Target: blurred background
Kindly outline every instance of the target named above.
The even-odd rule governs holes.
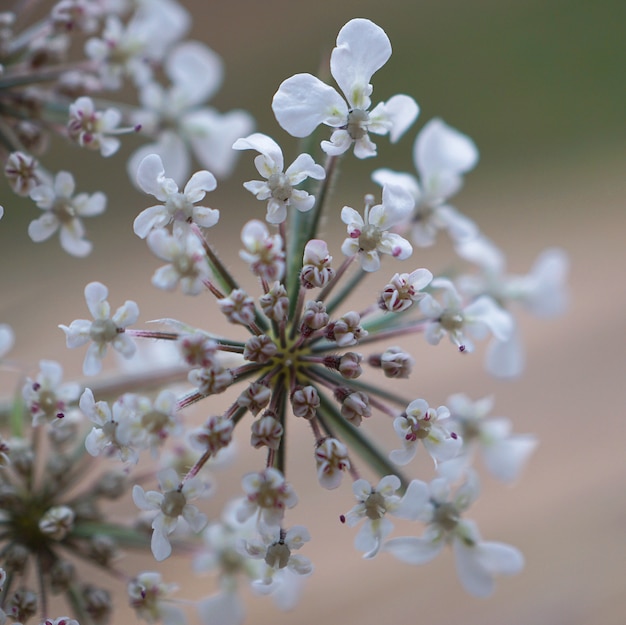
[[[567,316],[551,321],[520,318],[528,352],[528,369],[520,380],[508,383],[492,379],[482,370],[481,353],[465,358],[445,343],[436,350],[419,341],[414,346],[416,392],[438,406],[451,392],[466,392],[475,398],[495,394],[495,414],[512,418],[517,432],[533,432],[541,444],[519,483],[506,488],[485,476],[484,494],[470,511],[486,539],[513,543],[523,551],[528,562],[521,576],[501,580],[492,599],[478,600],[465,595],[456,578],[451,553],[420,569],[401,564],[384,555],[366,563],[352,547],[354,532],[337,521],[354,504],[349,483],[331,494],[318,488],[311,466],[292,453],[292,478],[301,501],[289,521],[305,522],[314,516],[313,539],[303,550],[316,566],[296,613],[278,613],[267,599],[250,598],[248,623],[307,624],[335,621],[372,625],[381,623],[476,624],[623,625],[626,621],[626,384],[625,200],[626,194],[626,3],[620,0],[424,0],[420,2],[241,0],[210,2],[183,2],[195,15],[192,37],[203,41],[224,57],[226,72],[225,84],[211,104],[222,112],[238,107],[254,113],[258,130],[273,136],[283,147],[288,162],[296,144],[275,124],[269,107],[279,82],[297,72],[316,73],[327,61],[339,28],[352,17],[368,17],[384,28],[393,43],[393,58],[373,77],[375,103],[399,92],[411,94],[422,107],[417,125],[395,146],[380,138],[378,162],[346,160],[336,202],[361,208],[363,194],[377,191],[369,181],[370,170],[381,165],[412,171],[411,150],[416,131],[435,115],[475,139],[482,159],[453,203],[508,253],[510,272],[526,273],[541,250],[554,245],[566,249],[571,258],[571,305]],[[76,260],[63,253],[56,238],[37,246],[29,241],[26,229],[39,212],[31,203],[17,202],[0,181],[0,201],[6,212],[0,226],[0,321],[13,325],[18,339],[11,356],[27,364],[44,357],[63,361],[67,376],[79,376],[84,351],[68,352],[58,324],[86,316],[83,286],[93,279],[109,285],[112,307],[132,298],[139,303],[142,320],[173,316],[205,327],[217,321],[210,300],[157,292],[148,282],[159,263],[132,233],[132,220],[151,200],[135,191],[126,178],[123,152],[108,161],[60,144],[53,167],[75,171],[80,191],[106,190],[109,200],[106,214],[87,223],[94,250],[88,259]],[[218,245],[227,264],[236,265],[241,223],[263,212],[237,182],[257,177],[250,156],[245,152],[233,177],[209,196],[209,205],[222,211]],[[436,251],[417,252],[410,263],[440,271],[450,257],[445,241]],[[188,579],[180,595],[207,594],[208,581]],[[294,444],[310,449],[309,432],[293,427]],[[239,473],[234,471],[221,491],[238,488]],[[259,464],[257,455],[242,459],[248,471]],[[177,565],[176,581],[190,569],[185,560]],[[330,250],[339,258],[340,232]]]

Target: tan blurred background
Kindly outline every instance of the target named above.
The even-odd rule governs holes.
[[[563,246],[571,256],[571,306],[568,315],[548,322],[521,317],[528,351],[528,368],[521,381],[502,383],[489,378],[482,370],[481,353],[462,358],[445,343],[435,350],[417,339],[412,347],[418,362],[414,375],[416,392],[434,404],[443,403],[450,392],[464,391],[476,398],[495,393],[497,414],[513,418],[517,432],[535,432],[541,443],[520,483],[506,488],[485,477],[484,494],[470,512],[486,538],[516,544],[527,557],[523,574],[500,582],[494,597],[483,601],[466,596],[457,581],[451,553],[420,569],[403,565],[383,556],[365,563],[351,546],[354,532],[338,523],[338,515],[353,506],[349,484],[330,494],[315,485],[312,462],[298,459],[301,448],[308,455],[312,442],[304,428],[292,427],[291,477],[302,500],[289,521],[310,523],[314,541],[302,550],[316,563],[297,613],[279,614],[268,600],[250,599],[248,623],[309,624],[336,622],[364,625],[408,623],[506,625],[623,625],[626,621],[626,484],[625,345],[626,311],[624,234],[626,223],[626,89],[624,80],[626,4],[619,0],[517,0],[486,0],[297,2],[241,0],[208,3],[199,1],[185,3],[196,15],[193,34],[224,56],[226,81],[213,104],[222,111],[241,106],[257,116],[259,130],[272,135],[284,146],[294,146],[272,119],[269,104],[279,83],[294,72],[314,72],[333,45],[338,29],[351,17],[368,17],[386,29],[395,51],[390,61],[374,78],[376,102],[401,91],[414,95],[422,110],[418,124],[396,147],[379,139],[380,164],[408,170],[415,130],[435,115],[473,137],[481,152],[481,162],[454,203],[509,253],[509,270],[526,273],[538,253],[548,246]],[[38,212],[26,203],[17,203],[0,187],[6,214],[0,225],[0,321],[12,324],[18,335],[13,357],[32,364],[42,357],[62,359],[69,375],[79,375],[83,353],[67,352],[58,325],[86,315],[82,290],[89,280],[99,280],[110,286],[112,306],[128,298],[139,301],[142,320],[171,316],[207,327],[215,322],[215,310],[206,296],[193,299],[154,291],[148,281],[158,263],[132,233],[132,219],[150,200],[133,191],[123,172],[123,156],[105,162],[91,154],[81,155],[81,190],[105,189],[110,197],[106,215],[87,224],[96,249],[86,261],[68,258],[55,240],[36,246],[27,239],[26,225]],[[251,216],[261,217],[262,211],[234,181],[254,177],[251,159],[244,155],[232,181],[210,195],[210,205],[223,211],[219,239],[226,261],[235,265],[239,226]],[[349,161],[336,202],[360,207],[362,194],[375,190],[366,180],[377,163]],[[415,265],[441,269],[449,257],[445,243],[442,251],[415,254]],[[76,151],[61,148],[55,167],[78,171]],[[206,594],[212,586],[206,579],[185,582],[181,595]],[[250,454],[241,460],[247,471],[258,465],[260,457]],[[395,444],[387,423],[376,429],[387,443]],[[190,570],[184,560],[173,578],[178,579]],[[225,478],[238,491],[238,471]]]

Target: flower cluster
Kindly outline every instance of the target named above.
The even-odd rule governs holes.
[[[133,3],[63,0],[51,11],[38,44],[50,55],[57,38],[85,34],[87,62],[72,72],[51,58],[42,65],[56,76],[56,90],[33,95],[38,108],[32,125],[43,134],[48,102],[62,103],[68,117],[64,134],[82,147],[108,157],[118,149],[122,122],[146,135],[150,141],[131,156],[127,167],[137,187],[157,201],[136,214],[132,229],[165,264],[151,276],[154,287],[215,298],[213,311],[235,326],[232,337],[172,319],[160,319],[161,329],[136,328],[140,307],[129,299],[112,314],[107,286],[91,281],[83,290],[92,320],[78,319],[60,326],[69,348],[88,346],[82,371],[89,376],[100,374],[109,346],[124,358],[132,357],[143,339],[173,346],[177,356],[165,371],[147,365],[128,383],[63,384],[60,364],[41,360],[39,373],[25,382],[22,395],[30,439],[19,417],[13,425],[12,439],[0,445],[0,492],[5,503],[2,566],[8,577],[0,608],[22,623],[38,611],[49,623],[45,590],[66,592],[80,622],[106,623],[109,604],[101,590],[72,576],[61,551],[92,559],[126,581],[130,606],[144,621],[182,623],[184,610],[169,597],[175,589],[155,569],[132,576],[112,568],[117,539],[149,548],[157,563],[185,550],[194,535],[201,535],[204,546],[196,550],[194,569],[218,574],[219,590],[196,603],[202,625],[238,625],[245,617],[238,591],[243,578],[257,594],[271,595],[280,608],[292,608],[313,565],[305,550],[316,529],[292,524],[290,512],[304,495],[288,478],[291,428],[310,429],[313,445],[297,452],[310,454],[320,487],[333,490],[350,480],[357,504],[338,518],[349,527],[360,525],[353,544],[368,559],[387,553],[408,564],[422,565],[450,545],[455,555],[460,583],[471,595],[489,596],[496,576],[519,573],[524,557],[511,545],[483,540],[475,523],[464,515],[481,490],[473,462],[478,449],[488,470],[500,481],[516,480],[537,443],[531,434],[514,434],[508,419],[488,418],[493,402],[454,393],[439,407],[427,395],[405,397],[399,389],[414,374],[416,346],[428,350],[446,336],[469,365],[475,341],[489,339],[486,368],[497,377],[519,375],[525,359],[514,313],[516,302],[544,317],[564,310],[567,261],[563,251],[547,250],[527,276],[508,276],[501,253],[473,222],[447,203],[479,158],[473,141],[438,118],[427,122],[414,140],[413,158],[417,175],[376,168],[364,191],[364,211],[332,205],[340,159],[377,157],[372,135],[387,135],[394,144],[409,130],[420,110],[413,98],[402,93],[372,106],[372,76],[390,60],[392,46],[384,30],[367,19],[352,19],[341,29],[330,57],[330,72],[339,90],[308,74],[296,74],[280,84],[271,105],[279,126],[293,137],[310,137],[322,124],[331,128],[313,155],[302,151],[286,168],[283,150],[275,139],[253,129],[250,116],[238,110],[223,116],[204,105],[223,79],[220,59],[201,43],[182,40],[188,26],[188,13],[172,0]],[[74,196],[74,179],[64,171],[51,178],[31,153],[18,149],[7,155],[5,172],[15,192],[30,196],[45,213],[28,230],[39,241],[60,229],[63,248],[77,256],[90,252],[80,218],[103,212],[106,200],[101,192]],[[257,283],[248,293],[220,260],[213,233],[220,230],[220,212],[204,199],[231,169],[238,151],[255,151],[254,165],[262,179],[244,182],[243,187],[256,198],[241,231],[241,257]],[[232,457],[235,429],[248,429],[251,446],[264,454],[260,467],[242,476],[241,489],[219,514],[203,503],[213,492],[214,479],[206,469]],[[450,236],[461,268],[440,276],[412,261],[413,249],[434,244],[441,229]],[[128,530],[104,520],[98,502],[131,491],[139,530]],[[83,494],[74,494],[86,458],[101,456],[122,470]],[[139,91],[138,107],[106,108],[84,92],[113,91],[129,81]],[[372,419],[386,419],[399,440],[396,449],[383,451],[366,431]],[[0,76],[0,103],[21,93],[18,68],[8,64]],[[324,239],[325,216],[344,223],[347,235],[336,251]],[[39,482],[37,442],[45,430],[53,452],[46,466],[46,480]],[[34,41],[7,29],[25,63],[34,63]],[[432,460],[432,476],[409,475],[414,456],[427,453]],[[410,536],[395,536],[391,516],[422,525]],[[26,587],[29,560],[42,580],[40,596]],[[8,327],[0,325],[0,358],[12,347],[13,335]],[[361,283],[367,284],[368,304],[357,304],[353,296]],[[192,407],[206,411],[200,427],[189,415]],[[203,168],[191,174],[191,153]],[[144,487],[155,476],[158,488]],[[171,387],[185,379],[188,388]],[[148,461],[148,473],[136,468]]]

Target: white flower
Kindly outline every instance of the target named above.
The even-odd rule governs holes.
[[[300,548],[311,539],[308,530],[302,526],[295,526],[286,531],[277,526],[268,528],[260,528],[260,539],[246,540],[244,544],[245,552],[254,559],[263,559],[265,563],[262,573],[261,578],[253,582],[253,587],[262,594],[270,594],[276,588],[275,574],[282,569],[287,569],[299,575],[310,575],[313,569],[310,559],[298,554],[292,554],[292,551]]]
[[[88,453],[95,457],[103,453],[114,453],[124,462],[136,464],[139,456],[131,441],[121,442],[117,435],[119,425],[132,418],[123,396],[113,403],[112,410],[105,401],[96,402],[92,390],[88,388],[83,392],[79,402],[80,411],[95,425],[85,439],[85,447]]]
[[[238,109],[224,114],[202,104],[214,95],[221,85],[223,77],[223,64],[218,55],[202,43],[195,41],[186,41],[177,45],[166,57],[163,69],[172,84],[167,90],[155,82],[149,82],[141,87],[139,97],[143,108],[133,118],[148,135],[156,137],[155,141],[141,147],[133,153],[128,163],[128,171],[134,180],[140,161],[149,154],[156,153],[161,157],[170,176],[180,185],[188,178],[191,167],[190,151],[202,166],[210,170],[219,178],[227,176],[233,169],[237,153],[231,148],[234,140],[252,131],[254,123],[250,115]]]
[[[69,120],[67,126],[69,136],[82,147],[94,150],[99,150],[103,157],[112,156],[120,147],[120,140],[109,135],[116,134],[122,115],[118,109],[110,108],[102,112],[97,111],[93,99],[84,95],[71,104],[69,108]]]
[[[413,158],[416,169],[419,174],[419,181],[412,175],[385,169],[376,170],[371,177],[380,185],[389,184],[402,186],[414,196],[416,203],[416,212],[412,219],[412,241],[419,246],[429,246],[433,244],[438,230],[445,229],[455,241],[469,239],[477,234],[478,229],[474,222],[461,214],[454,208],[445,202],[461,188],[463,181],[462,175],[474,167],[478,159],[478,150],[470,138],[449,126],[440,119],[436,118],[429,121],[418,134],[413,149]]]
[[[75,402],[79,397],[81,388],[78,383],[71,383],[61,384],[63,369],[60,364],[54,361],[41,360],[39,364],[40,371],[35,380],[28,377],[23,387],[22,394],[27,408],[32,416],[32,425],[36,426],[47,423],[52,423],[58,419],[62,419],[69,404]]]
[[[12,190],[18,195],[26,197],[38,185],[42,183],[44,177],[39,167],[39,163],[34,157],[19,151],[15,151],[10,154],[6,160],[4,171],[6,177]]]
[[[369,82],[373,74],[385,64],[391,55],[391,44],[385,32],[377,25],[367,19],[352,19],[340,30],[335,47],[331,53],[330,72],[343,92],[345,99],[334,89],[310,74],[298,74],[283,81],[273,99],[272,108],[279,124],[290,134],[297,137],[305,137],[311,134],[319,124],[323,123],[335,129],[329,141],[322,141],[322,149],[330,155],[338,155],[347,151],[354,142],[354,154],[359,158],[375,157],[376,147],[369,137],[370,132],[382,135],[389,133],[392,142],[397,141],[417,117],[419,110],[413,99],[405,95],[396,95],[385,103],[380,103],[370,112],[372,86]]]
[[[474,522],[461,519],[461,515],[478,496],[478,483],[474,474],[470,474],[467,480],[451,498],[449,483],[443,478],[434,479],[430,485],[431,501],[425,509],[424,519],[429,525],[422,537],[403,537],[391,539],[384,544],[383,549],[391,553],[400,560],[407,563],[417,565],[428,562],[438,555],[446,544],[451,543],[455,554],[457,573],[462,584],[469,593],[481,597],[490,595],[494,588],[494,577],[499,574],[510,575],[520,572],[523,567],[524,561],[522,554],[515,547],[501,543],[483,541]]]
[[[138,616],[150,623],[161,622],[165,625],[184,625],[186,621],[183,611],[172,604],[168,598],[178,587],[174,584],[167,584],[163,582],[160,573],[146,571],[141,573],[129,582],[127,590],[131,607],[135,610]]]
[[[92,244],[84,239],[85,231],[80,217],[88,217],[98,215],[105,211],[106,203],[106,197],[102,192],[97,192],[91,195],[84,193],[74,196],[75,184],[74,178],[70,173],[62,171],[57,174],[52,184],[41,184],[33,188],[30,192],[30,196],[36,203],[39,208],[45,211],[43,215],[29,224],[28,233],[31,239],[37,243],[47,239],[60,229],[60,239],[61,245],[66,252],[75,256],[82,257],[88,255],[92,248]]]
[[[385,186],[382,193],[382,203],[372,207],[373,196],[366,196],[366,204],[363,218],[356,210],[347,206],[342,207],[341,219],[347,226],[348,237],[342,244],[342,252],[347,256],[358,255],[362,269],[369,272],[377,271],[380,267],[380,254],[388,254],[400,260],[408,258],[412,253],[412,247],[406,240],[396,233],[388,232],[392,227],[405,220],[413,208],[413,199],[406,191],[399,187]]]
[[[255,165],[258,171],[267,181],[246,181],[243,186],[261,201],[268,200],[266,218],[269,223],[278,224],[284,222],[287,216],[287,207],[292,206],[302,212],[309,211],[314,206],[315,198],[304,190],[299,190],[292,188],[309,177],[319,180],[325,179],[325,172],[323,167],[315,163],[310,155],[305,153],[299,155],[291,165],[283,173],[284,163],[283,154],[278,144],[268,136],[260,133],[255,133],[247,137],[238,139],[233,145],[233,149],[238,150],[250,149],[257,150],[260,154],[255,159]]]
[[[387,512],[399,518],[413,520],[417,519],[428,500],[428,488],[426,484],[418,480],[411,481],[403,497],[394,494],[401,488],[400,479],[395,475],[389,475],[382,478],[374,489],[366,479],[358,479],[353,484],[353,491],[358,502],[345,516],[345,521],[348,526],[353,527],[365,518],[365,523],[356,535],[354,543],[357,550],[365,552],[364,558],[372,558],[377,554],[383,541],[392,531],[393,525],[386,516]]]
[[[513,320],[509,313],[500,308],[493,299],[487,296],[482,296],[465,306],[461,297],[453,283],[445,278],[435,278],[431,284],[432,288],[441,290],[443,303],[439,303],[435,298],[430,295],[420,301],[419,305],[421,310],[429,319],[425,332],[425,338],[432,345],[438,344],[443,336],[447,334],[451,342],[458,347],[460,351],[472,352],[474,347],[467,333],[478,339],[482,339],[486,337],[489,331],[500,340],[507,340],[513,331]]]
[[[67,348],[75,348],[92,341],[87,351],[83,365],[83,372],[87,375],[94,375],[100,372],[102,365],[102,359],[105,355],[109,344],[117,351],[127,358],[132,356],[137,348],[134,343],[124,332],[127,327],[138,320],[139,310],[135,302],[127,300],[123,306],[119,307],[113,316],[110,315],[110,306],[106,299],[108,295],[108,290],[106,286],[98,282],[91,282],[85,288],[85,299],[94,321],[79,319],[72,322],[69,327],[64,325],[58,325],[66,334]]]
[[[400,312],[409,308],[413,303],[418,302],[427,295],[421,291],[432,281],[433,277],[432,273],[428,269],[421,268],[414,271],[409,274],[405,273],[401,274],[396,273],[391,279],[390,283],[385,286],[379,299],[380,307],[389,311],[396,312]]]
[[[492,297],[501,307],[510,309],[512,304],[518,303],[535,315],[542,317],[552,317],[562,314],[567,307],[569,298],[566,285],[569,262],[566,253],[559,249],[549,249],[540,254],[529,273],[525,275],[511,275],[506,272],[506,261],[503,253],[490,240],[483,236],[479,236],[472,239],[458,243],[456,247],[457,253],[463,258],[478,265],[481,274],[461,275],[458,280],[460,290],[468,296],[474,298],[484,295]],[[490,342],[486,355],[486,368],[493,375],[500,377],[515,377],[521,374],[524,368],[525,360],[524,348],[516,324],[510,336],[504,339],[496,338]]]
[[[139,165],[137,172],[137,182],[140,188],[145,192],[152,195],[165,204],[150,207],[141,212],[136,218],[133,225],[134,231],[140,238],[145,238],[152,229],[165,227],[173,221],[180,223],[192,222],[202,227],[209,228],[216,224],[219,219],[219,211],[211,208],[194,205],[205,197],[206,193],[215,189],[217,185],[214,175],[206,170],[195,172],[184,188],[183,192],[179,192],[177,183],[172,179],[165,177],[165,171],[160,157],[155,154],[150,154],[143,159]]]
[[[505,482],[510,482],[517,479],[528,459],[537,446],[537,439],[531,434],[513,434],[511,420],[504,418],[486,418],[493,408],[493,399],[488,397],[475,401],[470,400],[465,394],[456,394],[449,397],[447,403],[450,409],[453,426],[463,437],[463,445],[459,456],[438,466],[438,472],[451,481],[456,481],[471,464],[475,450],[478,449],[489,472],[498,479]]]
[[[286,509],[294,507],[297,503],[298,499],[291,485],[287,483],[283,475],[279,470],[270,467],[260,472],[249,473],[242,478],[242,488],[246,494],[246,498],[241,502],[236,511],[236,521],[243,522],[258,512],[258,518],[268,526],[280,525]]]
[[[239,252],[240,257],[249,264],[253,273],[269,283],[283,278],[285,265],[285,255],[283,251],[283,241],[279,234],[271,235],[264,223],[258,220],[251,220],[244,225],[241,234],[242,241],[246,249]]]
[[[139,484],[134,485],[132,493],[134,503],[142,510],[154,510],[158,511],[152,522],[153,533],[151,543],[151,548],[156,561],[162,561],[171,555],[171,547],[168,536],[174,531],[181,515],[194,532],[199,532],[207,525],[208,518],[195,507],[187,502],[206,493],[207,489],[201,478],[197,476],[186,480],[181,484],[175,469],[163,469],[157,475],[161,492],[153,491],[145,491]]]
[[[173,291],[180,282],[182,292],[187,295],[198,295],[204,289],[204,281],[211,275],[200,240],[192,233],[181,230],[170,235],[165,229],[160,228],[150,232],[147,238],[148,246],[155,255],[163,260],[170,262],[156,271],[152,278],[152,284],[161,290]]]
[[[462,440],[456,433],[452,431],[450,422],[446,423],[450,416],[450,412],[446,406],[439,406],[436,410],[430,407],[424,399],[416,399],[409,404],[403,414],[394,420],[394,428],[403,443],[403,449],[390,452],[390,459],[397,464],[404,465],[411,461],[416,453],[418,444],[420,440],[435,462],[445,461],[455,457],[461,448]]]
[[[97,63],[100,76],[104,87],[108,89],[120,89],[124,77],[131,77],[136,85],[146,84],[152,74],[151,65],[163,59],[169,48],[185,34],[190,24],[190,16],[179,3],[172,0],[152,0],[148,2],[141,2],[131,18],[125,25],[117,16],[109,15],[100,38],[91,38],[86,43],[85,52],[88,57]]]
[[[169,390],[165,389],[153,401],[147,397],[127,393],[120,398],[123,402],[126,409],[133,417],[121,420],[117,429],[117,438],[123,444],[151,450],[153,457],[157,457],[159,448],[163,446],[170,435],[177,430],[179,423],[176,412],[178,407],[176,394]]]

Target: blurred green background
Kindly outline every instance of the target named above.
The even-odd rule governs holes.
[[[550,322],[521,320],[529,351],[529,371],[515,384],[495,383],[482,372],[478,360],[469,364],[450,350],[417,345],[420,390],[435,404],[457,389],[476,397],[495,392],[497,414],[511,416],[519,432],[534,431],[543,442],[521,483],[510,489],[486,481],[484,495],[470,515],[479,521],[486,538],[518,544],[529,560],[523,575],[502,582],[493,599],[483,602],[465,596],[457,583],[449,555],[422,569],[398,565],[389,558],[364,563],[351,547],[352,534],[337,523],[337,515],[352,506],[349,486],[329,496],[314,485],[309,464],[301,469],[309,488],[297,514],[321,519],[308,553],[318,567],[305,592],[303,609],[293,614],[277,614],[268,602],[252,601],[250,623],[315,623],[337,621],[370,625],[381,623],[475,624],[623,625],[626,620],[626,511],[625,396],[626,353],[625,346],[626,292],[624,285],[626,210],[626,3],[618,0],[425,0],[421,2],[355,0],[300,2],[280,0],[184,3],[195,15],[191,37],[205,42],[225,58],[225,84],[211,104],[222,111],[240,107],[255,114],[258,129],[274,137],[285,149],[287,162],[297,144],[279,129],[270,112],[271,99],[281,81],[297,72],[317,73],[326,62],[339,28],[352,17],[368,17],[386,29],[395,50],[388,64],[374,76],[374,103],[401,92],[413,95],[422,108],[417,124],[395,147],[378,138],[379,160],[346,159],[344,181],[336,201],[360,208],[363,194],[375,190],[368,180],[371,169],[383,165],[411,171],[411,147],[418,128],[435,115],[474,138],[482,159],[453,204],[476,220],[509,254],[512,271],[526,272],[539,251],[552,244],[566,248],[572,259],[572,308],[565,318]],[[148,280],[158,263],[132,233],[132,220],[151,200],[135,191],[126,178],[122,154],[107,160],[60,145],[53,168],[69,168],[79,174],[79,190],[105,189],[110,199],[106,215],[86,222],[95,250],[87,260],[70,259],[54,239],[38,246],[29,241],[25,228],[39,213],[30,203],[15,200],[0,182],[0,201],[7,211],[0,225],[0,321],[11,323],[19,334],[15,357],[31,363],[43,356],[63,359],[69,373],[79,374],[83,351],[67,353],[58,325],[86,315],[82,291],[88,281],[98,279],[110,286],[113,307],[128,297],[139,301],[143,319],[171,316],[198,323],[214,322],[214,311],[205,298],[192,300],[153,291]],[[222,210],[223,229],[215,236],[228,263],[236,263],[239,226],[251,216],[261,217],[262,211],[237,182],[256,177],[249,153],[243,153],[236,174],[208,197],[208,205]],[[415,262],[436,269],[445,255],[418,252]],[[188,582],[183,590],[206,592],[206,582]]]

